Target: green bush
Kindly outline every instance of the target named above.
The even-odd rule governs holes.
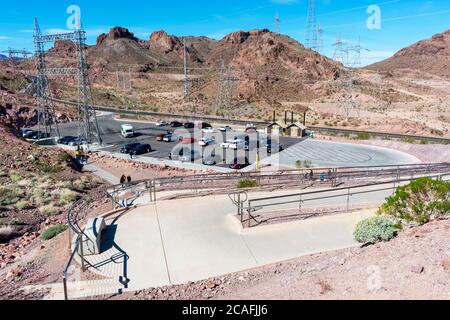
[[[0,187],[0,205],[3,206],[13,205],[19,202],[24,193],[24,191],[19,189],[20,188],[12,187]]]
[[[400,141],[405,143],[414,144],[416,143],[416,140],[414,138],[404,137],[405,138],[401,138]]]
[[[379,214],[383,214],[388,216],[400,223],[404,225],[422,225],[432,220],[446,218],[450,217],[450,182],[436,180],[429,178],[420,178],[407,185],[399,187],[393,196],[389,197],[379,210]]]
[[[369,244],[367,243],[373,244],[380,241],[388,241],[394,238],[400,227],[387,217],[377,216],[359,222],[355,230],[354,235],[355,240],[360,243]]]
[[[238,186],[239,189],[250,188],[254,188],[258,186],[258,184],[256,180],[246,179],[239,181]]]
[[[361,133],[357,134],[354,138],[356,140],[369,140],[371,139],[371,135],[368,133]]]
[[[43,238],[41,239],[47,240],[45,241],[52,239],[61,233],[67,230],[68,229],[67,225],[64,225],[60,224],[51,227],[44,232],[43,233],[41,237]]]

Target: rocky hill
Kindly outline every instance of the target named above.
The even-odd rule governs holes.
[[[393,57],[375,64],[368,66],[367,69],[378,71],[394,71],[402,69],[417,70],[435,76],[450,78],[450,29],[442,33],[434,35],[432,38],[421,41],[399,51]]]

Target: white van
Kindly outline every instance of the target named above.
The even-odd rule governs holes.
[[[133,138],[135,135],[134,130],[132,126],[128,124],[126,124],[121,126],[121,133],[124,138]]]

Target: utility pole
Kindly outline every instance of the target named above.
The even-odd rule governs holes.
[[[318,24],[317,29],[317,34],[318,38],[317,43],[317,51],[318,53],[322,53],[323,51],[324,42],[323,41],[323,36],[324,32],[320,25],[321,24]]]
[[[305,35],[306,42],[306,46],[311,49],[315,51],[317,51],[318,47],[318,31],[316,11],[316,1],[314,0],[308,0],[308,11],[307,15],[306,36]]]
[[[183,37],[184,59],[184,97],[186,98],[189,94],[189,83],[188,72],[187,53],[186,41],[186,37]]]

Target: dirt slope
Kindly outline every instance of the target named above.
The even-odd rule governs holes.
[[[401,50],[392,57],[386,60],[374,64],[367,67],[367,69],[378,71],[396,71],[402,69],[418,70],[429,74],[449,78],[450,76],[450,29],[442,33],[434,35],[432,38],[421,41]]]

